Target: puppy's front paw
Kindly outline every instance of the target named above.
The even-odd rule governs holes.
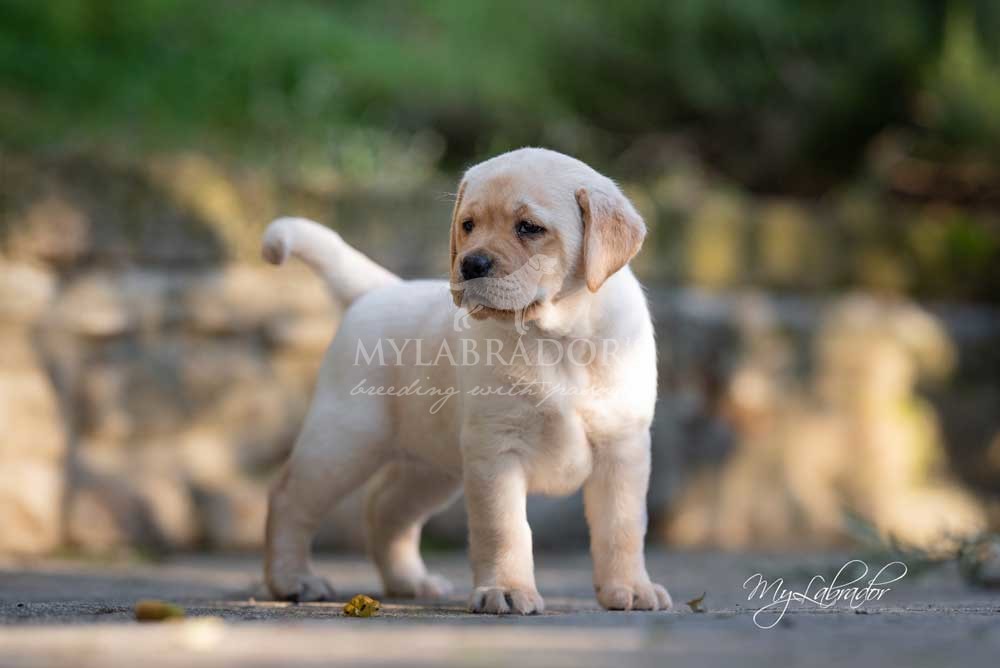
[[[539,614],[544,611],[544,602],[541,596],[533,589],[506,587],[477,587],[473,592],[470,599],[469,610],[474,613],[499,614],[519,614],[524,615]]]
[[[609,583],[605,585],[599,585],[595,587],[599,603],[607,610],[641,610],[645,611],[668,610],[672,607],[672,599],[665,587],[646,579],[631,584],[625,583]]]
[[[303,574],[284,579],[280,582],[272,582],[270,586],[272,595],[277,599],[302,603],[309,602],[332,601],[335,596],[335,591],[327,580],[319,576],[308,574]]]
[[[444,597],[451,593],[453,589],[451,582],[441,575],[429,573],[411,580],[387,582],[385,587],[387,596],[423,599],[436,599]]]

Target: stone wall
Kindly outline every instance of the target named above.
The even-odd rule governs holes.
[[[448,219],[447,183],[421,183],[421,197],[388,189],[357,198],[334,181],[301,185],[184,156],[142,164],[65,157],[48,161],[5,156],[0,171],[0,553],[37,554],[67,548],[103,553],[124,549],[257,549],[262,541],[266,486],[291,446],[304,413],[323,350],[335,330],[338,313],[319,280],[295,263],[277,270],[255,259],[262,224],[280,212],[309,215],[334,224],[348,239],[404,275],[443,275],[446,253],[431,221]],[[652,536],[677,544],[768,547],[839,543],[853,538],[849,518],[858,518],[881,532],[927,543],[942,530],[967,533],[983,526],[1000,473],[996,340],[1000,340],[1000,316],[987,308],[931,311],[897,298],[782,298],[744,291],[708,292],[673,288],[650,291],[661,350],[661,394],[654,434],[654,475],[650,495]],[[578,496],[567,500],[532,500],[530,508],[540,547],[558,547],[587,540]],[[708,197],[690,202],[689,260],[708,285],[726,286],[714,271],[712,230],[731,218]],[[318,542],[331,547],[361,547],[360,500],[356,494],[336,510]],[[465,542],[461,504],[431,523],[430,539],[453,545]],[[665,257],[662,228],[637,270],[662,279],[654,260]],[[800,228],[799,209],[765,209],[778,227]],[[764,263],[789,280],[781,268],[796,246]],[[976,495],[956,483],[961,478],[975,486]],[[808,239],[778,231],[781,239]],[[958,382],[945,381],[953,366]]]
[[[50,275],[31,266],[0,264],[0,418],[0,552],[22,551],[32,553],[51,551],[62,543],[62,506],[66,480],[64,462],[66,454],[66,433],[61,404],[36,350],[34,323],[46,309],[55,291],[55,282]]]
[[[945,397],[981,406],[1000,397],[991,368],[996,369],[1000,322],[998,313],[956,309],[934,312],[908,301],[856,294],[830,299],[777,298],[753,293],[714,295],[690,290],[662,293],[654,297],[662,339],[661,354],[671,359],[661,366],[661,397],[657,420],[653,502],[659,536],[673,545],[776,549],[848,543],[879,538],[935,550],[994,525],[1000,467],[984,467],[1000,429],[997,413],[980,409],[958,426]],[[973,468],[981,471],[976,492],[969,488]]]
[[[4,358],[3,387],[3,491],[12,502],[3,504],[4,548],[38,552],[65,543],[97,552],[132,543],[154,547],[250,547],[259,543],[264,490],[268,476],[291,443],[304,411],[318,361],[335,328],[336,312],[319,281],[299,267],[276,272],[261,266],[232,265],[223,269],[180,272],[138,270],[85,272],[62,284],[54,275],[25,264],[0,263]]]

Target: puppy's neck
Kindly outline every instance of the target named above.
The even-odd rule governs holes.
[[[596,295],[592,294],[583,285],[582,289],[577,289],[540,304],[535,311],[535,317],[530,324],[532,329],[536,330],[540,336],[548,338],[587,338],[595,335],[592,315],[593,305]]]
[[[569,288],[550,301],[540,305],[531,324],[540,335],[550,338],[618,338],[631,320],[643,314],[627,312],[637,301],[629,296],[631,292],[641,292],[641,287],[627,265],[607,280],[597,293],[591,293],[582,282]],[[637,303],[644,304],[644,298]]]
[[[532,305],[530,312],[530,320],[525,323],[528,329],[526,337],[540,339],[549,339],[620,338],[623,331],[627,332],[633,324],[640,323],[643,317],[648,320],[644,297],[634,298],[633,292],[641,294],[642,288],[627,266],[607,280],[597,293],[591,293],[584,284],[570,286],[554,298]],[[485,334],[501,338],[518,338],[513,315],[509,317],[485,317],[475,320],[473,327]]]

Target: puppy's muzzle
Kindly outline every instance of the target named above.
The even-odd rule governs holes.
[[[493,265],[493,259],[486,255],[478,253],[474,253],[466,256],[461,262],[460,268],[463,279],[468,280],[484,277],[488,275]]]

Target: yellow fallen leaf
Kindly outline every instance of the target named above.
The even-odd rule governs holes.
[[[179,606],[158,600],[147,599],[138,601],[135,606],[135,618],[139,621],[161,621],[179,619],[185,618],[185,610]]]
[[[686,602],[686,603],[694,613],[703,613],[707,611],[702,606],[707,592],[704,592],[701,596],[690,600]]]
[[[359,617],[367,618],[376,615],[380,609],[380,602],[372,598],[365,595],[359,594],[354,597],[344,606],[343,611],[346,616]]]

